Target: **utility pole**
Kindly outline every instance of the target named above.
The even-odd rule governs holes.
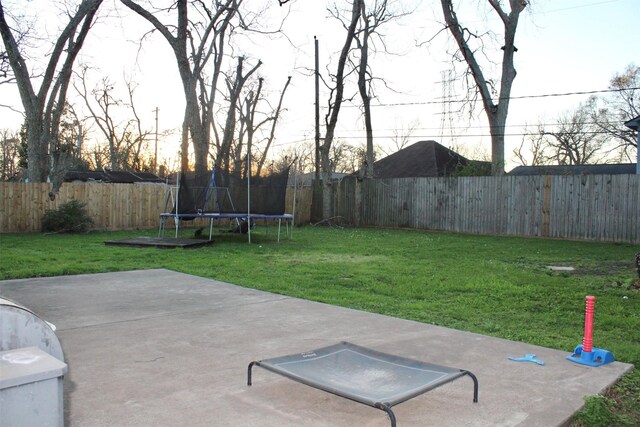
[[[317,183],[320,179],[320,116],[319,93],[319,48],[318,39],[314,35],[315,55],[315,177]]]
[[[636,170],[636,174],[640,176],[640,116],[639,116],[624,123],[625,126],[637,132],[637,151]]]
[[[154,157],[154,161],[153,168],[154,174],[157,174],[158,170],[157,166],[158,160],[158,112],[159,110],[157,106],[154,111],[155,111],[155,140]]]

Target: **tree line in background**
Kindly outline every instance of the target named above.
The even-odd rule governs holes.
[[[211,163],[223,170],[247,174],[247,154],[251,151],[254,161],[251,172],[260,174],[266,169],[284,167],[295,161],[302,170],[315,170],[329,187],[333,172],[361,170],[361,178],[373,177],[373,165],[379,150],[375,145],[371,101],[376,98],[376,85],[385,84],[383,75],[375,75],[370,57],[388,52],[384,33],[389,23],[411,13],[397,0],[352,0],[347,8],[338,1],[327,12],[343,26],[345,39],[336,61],[323,73],[315,70],[328,92],[323,136],[312,146],[304,145],[285,151],[279,159],[268,162],[280,117],[286,110],[286,92],[292,77],[283,78],[280,91],[267,88],[259,72],[262,62],[237,53],[240,39],[270,37],[282,30],[267,31],[261,22],[264,12],[248,0],[167,0],[162,6],[148,0],[120,0],[120,4],[132,11],[150,31],[139,43],[144,44],[148,35],[159,34],[169,47],[174,58],[165,62],[175,64],[181,80],[185,103],[179,159],[173,167],[205,174]],[[103,0],[79,0],[66,11],[68,20],[51,46],[43,72],[35,73],[28,63],[31,40],[38,35],[30,22],[20,19],[19,10],[7,10],[0,1],[0,31],[5,49],[0,49],[0,84],[16,84],[23,104],[25,121],[18,135],[5,129],[1,134],[2,180],[14,177],[24,167],[31,182],[50,181],[54,184],[51,195],[53,199],[68,168],[83,168],[158,171],[157,157],[150,148],[154,137],[148,126],[143,126],[135,106],[136,83],[125,78],[126,96],[123,100],[114,88],[123,84],[104,78],[92,87],[88,83],[97,72],[85,64],[76,64],[76,59],[91,28],[101,23],[95,20]],[[490,127],[492,174],[504,174],[504,144],[511,89],[516,76],[515,63],[517,22],[530,2],[523,0],[486,0],[482,3],[496,16],[501,27],[482,31],[474,27],[478,20],[462,17],[459,2],[440,0],[444,25],[434,33],[450,33],[457,49],[451,53],[453,67],[466,87],[466,104],[471,110],[479,100]],[[633,132],[623,127],[622,123],[640,114],[640,67],[632,65],[611,80],[610,93],[593,98],[550,123],[530,125],[520,147],[513,153],[522,164],[579,164],[599,161],[616,151],[618,160],[630,159],[637,143]],[[348,102],[361,106],[366,143],[356,146],[334,137],[342,104]],[[416,124],[393,137],[397,149],[404,148]],[[90,149],[83,146],[89,129],[98,134],[103,143]],[[67,100],[70,89],[77,94],[81,105],[71,105]],[[498,75],[490,73],[495,63],[500,64]],[[503,38],[490,37],[491,30]],[[278,0],[280,6],[290,2]],[[79,109],[90,114],[79,115]]]
[[[553,120],[553,123],[540,122],[527,129],[520,144],[514,151],[515,156],[522,165],[543,165],[548,164],[575,165],[607,162],[611,160],[626,163],[636,163],[637,141],[636,132],[626,127],[624,123],[640,115],[640,66],[629,65],[623,72],[615,75],[608,84],[610,92],[603,96],[592,96],[585,102],[578,105],[575,109],[566,112]]]

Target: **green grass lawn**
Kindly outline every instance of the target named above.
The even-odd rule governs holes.
[[[253,235],[253,244],[248,244],[245,236],[218,234],[212,246],[198,249],[165,249],[104,246],[105,240],[145,235],[153,236],[155,231],[92,233],[80,235],[50,234],[0,234],[0,279],[8,279],[153,268],[165,268],[272,292],[559,349],[569,353],[582,339],[585,295],[596,295],[595,346],[612,351],[617,360],[640,366],[640,290],[632,286],[637,277],[633,257],[640,247],[632,245],[466,235],[402,230],[310,227],[296,228],[292,239],[276,243],[276,228],[271,227],[267,235],[260,227]],[[635,369],[615,385],[605,396],[588,398],[584,409],[574,418],[574,425],[640,425],[640,373]],[[573,266],[574,272],[551,272],[548,265]]]

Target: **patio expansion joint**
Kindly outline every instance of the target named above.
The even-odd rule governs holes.
[[[105,322],[93,323],[79,326],[69,327],[58,327],[57,330],[61,332],[79,330],[96,327],[114,325],[142,321],[159,318],[165,318],[179,316],[187,314],[193,314],[207,312],[212,310],[212,308],[205,308],[207,309],[188,310],[176,312],[169,312],[120,320]],[[225,309],[232,309],[249,306],[265,304],[283,301],[292,299],[292,297],[284,296],[276,298],[271,298],[266,300],[251,302],[236,304],[223,307]]]

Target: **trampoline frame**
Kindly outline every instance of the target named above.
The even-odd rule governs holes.
[[[213,234],[213,225],[214,221],[218,221],[224,219],[233,219],[247,221],[252,222],[258,220],[277,220],[278,224],[278,228],[277,237],[279,243],[280,241],[282,223],[284,220],[285,230],[285,235],[290,239],[292,234],[293,214],[272,215],[248,213],[214,213],[204,212],[195,214],[163,213],[160,214],[160,223],[158,237],[163,237],[167,219],[173,218],[175,222],[175,237],[178,238],[181,220],[205,219],[209,219],[209,240],[212,240]]]
[[[311,351],[292,355],[250,362],[247,369],[247,385],[252,386],[252,366],[258,366],[277,374],[317,389],[382,410],[389,416],[391,427],[396,427],[396,417],[393,411],[392,407],[464,376],[469,376],[473,382],[473,403],[478,403],[478,381],[476,376],[468,370],[453,368],[415,360],[387,353],[380,352],[343,341],[343,342]],[[411,369],[422,368],[430,370],[441,369],[440,373],[444,374],[445,378],[432,381],[411,391],[407,391],[399,397],[385,401],[377,401],[366,398],[345,390],[341,390],[338,386],[329,386],[315,381],[298,373],[293,373],[285,369],[282,369],[274,365],[284,365],[295,363],[303,363],[314,359],[319,359],[344,350],[351,350],[357,354],[383,362],[400,366]],[[405,366],[398,363],[404,362]]]

